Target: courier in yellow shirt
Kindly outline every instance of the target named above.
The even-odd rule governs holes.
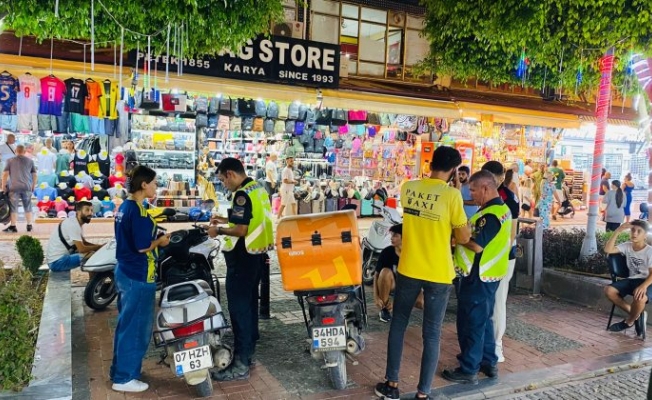
[[[468,243],[471,234],[464,208],[460,191],[447,184],[455,175],[462,161],[459,151],[451,147],[441,146],[434,151],[430,169],[430,177],[404,183],[401,189],[401,203],[404,211],[403,230],[403,246],[397,270],[392,320],[388,339],[385,381],[377,384],[375,391],[377,396],[393,399],[401,398],[398,390],[399,372],[405,331],[417,296],[423,291],[424,305],[422,330],[423,350],[417,397],[426,397],[430,392],[438,361],[441,329],[449,295],[452,287],[452,281],[455,275],[450,245],[453,236],[458,244]]]

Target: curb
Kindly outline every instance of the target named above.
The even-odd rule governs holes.
[[[520,394],[526,395],[530,392],[556,385],[609,375],[615,373],[652,366],[652,348],[638,351],[595,358],[532,371],[508,374],[496,380],[481,379],[478,385],[470,386],[471,385],[454,384],[433,390],[431,396],[436,399],[456,399],[475,400],[488,399],[511,395]],[[417,392],[405,393],[401,398],[413,398]]]

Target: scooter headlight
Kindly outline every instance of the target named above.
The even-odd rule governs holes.
[[[377,237],[384,237],[386,236],[388,232],[388,228],[386,225],[377,223],[378,224],[374,224],[374,228],[373,228]]]

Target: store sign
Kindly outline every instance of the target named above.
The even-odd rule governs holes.
[[[326,88],[336,88],[339,82],[340,64],[340,57],[339,46],[323,43],[277,36],[266,37],[262,36],[248,42],[238,53],[223,53],[215,57],[206,56],[180,59],[174,56],[152,56],[150,60],[151,67],[163,71],[168,67],[170,72],[177,72],[179,64],[183,63],[182,73],[254,81],[258,81]],[[147,62],[145,53],[138,52],[138,62],[140,69]],[[129,57],[130,62],[136,62],[136,52],[130,52]]]

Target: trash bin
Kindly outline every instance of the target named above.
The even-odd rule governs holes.
[[[543,239],[543,230],[539,219],[520,218],[517,220],[516,253],[515,276],[514,285],[520,289],[531,290],[533,294],[540,294],[541,290],[541,282],[543,263],[542,247]],[[527,232],[522,230],[523,224],[527,224],[529,228]]]

